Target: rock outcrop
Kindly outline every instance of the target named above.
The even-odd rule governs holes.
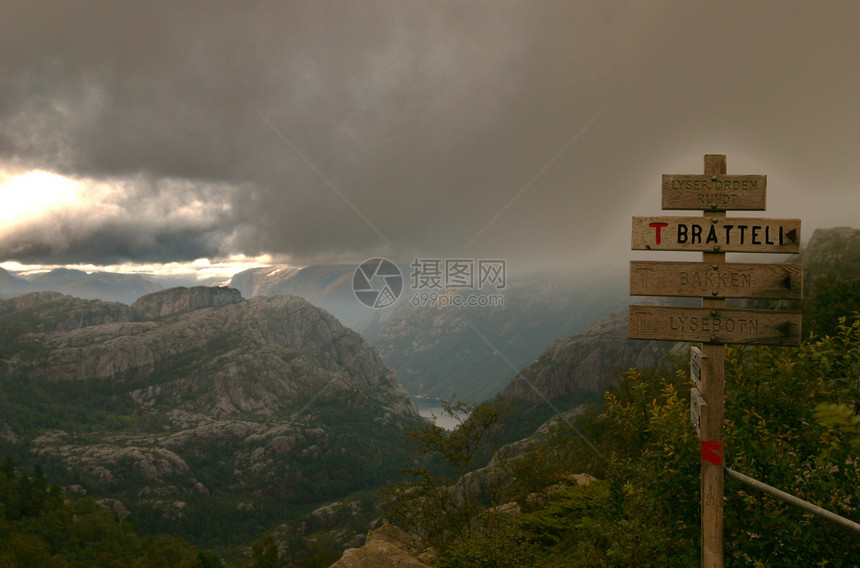
[[[384,520],[383,525],[368,535],[366,542],[362,547],[358,548],[347,549],[340,560],[332,564],[330,568],[425,568],[430,565],[423,562],[418,558],[422,553],[421,545],[401,530]]]
[[[137,299],[131,307],[136,316],[141,319],[158,319],[202,309],[221,307],[241,302],[243,298],[238,290],[230,288],[197,286],[189,288],[172,288],[148,294]]]
[[[241,411],[271,415],[324,388],[358,388],[385,405],[390,413],[415,413],[415,406],[392,372],[385,367],[377,352],[356,333],[342,326],[330,315],[295,296],[263,296],[236,303],[236,290],[216,289],[216,293],[206,296],[198,288],[169,290],[144,297],[132,307],[136,315],[170,317],[159,322],[139,321],[90,326],[69,332],[34,336],[31,340],[45,354],[28,373],[36,380],[65,381],[104,380],[116,384],[134,384],[156,374],[169,376],[151,387],[131,391],[139,405],[158,398],[186,410],[222,417]],[[186,311],[190,305],[201,305],[201,309]],[[182,365],[186,361],[196,361],[195,365]]]

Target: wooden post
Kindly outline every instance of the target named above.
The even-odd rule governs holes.
[[[708,373],[703,373],[702,396],[706,403],[701,421],[702,459],[701,484],[702,568],[724,568],[724,541],[723,530],[724,508],[723,434],[724,408],[724,345],[704,342],[702,346],[704,364],[708,365]],[[726,155],[704,155],[704,175],[726,175]],[[725,263],[725,252],[703,252],[703,262],[717,266]],[[716,310],[725,309],[725,298],[703,298],[701,307]],[[725,211],[704,211],[704,218],[725,218]]]

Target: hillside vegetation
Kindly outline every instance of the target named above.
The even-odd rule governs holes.
[[[430,469],[412,470],[418,479],[392,489],[395,496],[390,514],[404,528],[438,549],[437,566],[451,568],[499,566],[564,567],[687,567],[699,564],[699,441],[689,419],[689,381],[685,364],[675,370],[629,369],[618,385],[608,390],[603,400],[567,423],[561,419],[524,452],[505,456],[504,448],[488,467],[465,476],[456,467],[434,477]],[[727,466],[851,519],[860,518],[860,421],[857,403],[860,398],[860,320],[842,320],[834,335],[808,339],[800,349],[760,347],[728,348],[726,362],[726,460]],[[796,567],[851,567],[860,555],[860,541],[850,531],[726,479],[725,547],[728,565]],[[436,429],[412,434],[420,453],[436,451],[454,466],[474,452],[467,440],[479,445],[490,440],[488,427],[477,417],[447,437]],[[595,479],[572,475],[585,472]],[[450,448],[460,449],[452,458]]]
[[[216,568],[224,565],[212,552],[200,550],[181,539],[169,535],[141,536],[131,519],[120,521],[106,503],[100,504],[90,498],[69,498],[64,496],[59,487],[48,483],[40,468],[32,470],[16,470],[13,462],[8,458],[0,470],[0,566],[11,568],[88,568],[92,567],[117,568]]]

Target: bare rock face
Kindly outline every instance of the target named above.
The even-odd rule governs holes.
[[[366,542],[362,547],[358,548],[347,549],[340,560],[332,564],[330,568],[420,568],[430,566],[417,559],[422,550],[418,543],[397,527],[385,521],[382,526],[368,535]]]
[[[106,509],[113,512],[119,522],[122,522],[131,515],[131,513],[120,500],[106,498],[97,501],[97,504]]]
[[[107,380],[113,384],[147,382],[146,377],[163,376],[156,384],[131,392],[138,404],[146,405],[161,400],[187,411],[202,412],[219,418],[238,413],[275,414],[315,394],[324,387],[334,392],[356,388],[385,405],[394,414],[417,414],[412,400],[373,348],[356,333],[340,325],[332,316],[295,296],[261,296],[248,301],[231,302],[216,309],[200,309],[184,313],[173,311],[173,317],[157,322],[133,322],[87,327],[68,333],[51,333],[32,338],[45,354],[29,373],[33,379],[49,381]],[[204,295],[193,289],[172,289],[141,298],[145,314],[170,314],[172,309],[195,304]],[[216,289],[215,301],[230,301],[239,295],[235,290]]]
[[[160,291],[140,297],[131,307],[138,319],[159,319],[178,314],[185,313],[205,308],[214,308],[238,303],[242,301],[242,295],[238,290],[231,288],[225,288],[199,286],[191,288],[179,287]]]
[[[558,340],[549,345],[540,357],[521,371],[502,392],[503,396],[538,402],[545,398],[552,399],[564,395],[577,393],[600,392],[613,378],[613,371],[619,367],[653,367],[659,364],[672,345],[667,342],[632,340],[627,339],[628,318],[626,308],[599,320],[587,328],[583,333]]]
[[[155,446],[118,446],[107,443],[92,445],[74,444],[65,434],[51,433],[35,439],[33,454],[47,457],[60,457],[66,464],[74,464],[87,474],[95,478],[100,484],[121,486],[129,481],[130,477],[138,477],[148,483],[171,483],[183,485],[186,479],[192,479],[192,474],[186,462],[176,454],[167,449]]]

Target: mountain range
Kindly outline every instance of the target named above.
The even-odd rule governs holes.
[[[149,278],[134,274],[125,274],[109,272],[97,272],[89,273],[79,270],[63,268],[57,268],[50,271],[18,276],[0,268],[0,297],[10,297],[32,291],[55,291],[79,298],[120,302],[130,304],[141,296],[162,289],[162,285]]]
[[[353,265],[314,265],[306,267],[270,266],[250,269],[236,274],[228,284],[247,298],[285,294],[299,296],[336,317],[343,325],[362,334],[374,346],[411,395],[429,398],[457,398],[476,403],[504,390],[519,371],[548,357],[545,347],[567,362],[582,359],[573,375],[577,384],[598,372],[602,378],[584,385],[588,392],[607,379],[607,367],[617,357],[640,354],[618,352],[613,355],[592,353],[569,354],[574,345],[597,345],[597,338],[624,340],[620,327],[611,332],[606,321],[587,330],[588,326],[603,317],[625,307],[629,300],[624,280],[617,275],[567,276],[540,274],[510,278],[503,292],[504,305],[491,307],[443,308],[412,305],[408,289],[395,305],[376,311],[357,302],[352,289]],[[93,273],[64,269],[22,277],[0,270],[0,298],[35,290],[54,290],[82,298],[123,301],[129,304],[142,294],[160,290],[163,282],[137,275]],[[836,273],[860,273],[854,254],[858,231],[848,228],[816,230],[802,254],[791,260],[806,264],[806,290],[813,288],[813,278],[824,279]],[[519,395],[527,397],[532,387],[518,388]],[[646,349],[642,360],[654,361],[650,355]],[[550,395],[558,389],[545,385]],[[559,354],[566,343],[568,355]],[[401,266],[402,273],[408,274],[409,266]],[[574,339],[579,332],[585,336]]]
[[[0,298],[7,298],[33,291],[53,291],[84,299],[96,299],[130,304],[142,296],[165,288],[198,285],[216,286],[224,284],[223,280],[213,277],[201,279],[192,274],[167,275],[155,274],[129,274],[101,271],[86,272],[78,269],[56,268],[48,271],[13,273],[0,267]]]
[[[360,333],[379,350],[386,364],[394,370],[401,382],[412,395],[430,398],[459,398],[473,403],[499,392],[521,367],[534,360],[546,345],[557,338],[581,331],[594,320],[626,304],[626,293],[620,280],[597,276],[584,277],[541,274],[511,278],[501,293],[504,305],[461,308],[413,305],[409,291],[405,291],[398,302],[386,309],[371,309],[358,302],[351,287],[355,265],[313,265],[303,268],[273,266],[250,269],[234,275],[229,284],[246,298],[280,295],[296,295],[332,314],[345,326]],[[102,272],[87,272],[61,268],[46,272],[19,276],[0,270],[0,297],[10,297],[31,291],[55,291],[82,299],[97,299],[131,304],[141,296],[163,289],[163,285],[176,283],[170,279]],[[409,268],[405,266],[400,269],[407,275]]]

